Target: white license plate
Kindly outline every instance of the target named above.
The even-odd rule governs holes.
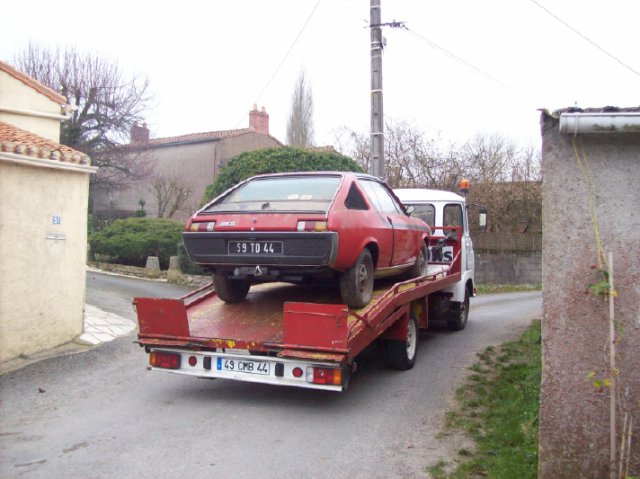
[[[254,374],[269,375],[270,373],[270,363],[266,362],[249,360],[235,358],[231,359],[218,357],[217,360],[217,371],[228,371]]]
[[[254,242],[250,241],[230,241],[228,244],[228,253],[232,255],[275,255],[282,254],[283,248],[283,243],[280,241],[269,242],[263,241],[258,241]]]

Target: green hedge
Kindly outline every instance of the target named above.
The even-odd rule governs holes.
[[[209,275],[210,273],[191,261],[186,251],[183,241],[179,241],[177,245],[177,254],[180,267],[181,271],[185,274],[198,275]]]
[[[111,256],[113,262],[133,266],[145,266],[147,256],[159,256],[161,269],[168,269],[169,257],[177,254],[177,244],[181,239],[181,234],[184,229],[184,224],[174,220],[151,218],[128,218],[117,220],[97,233],[91,235],[89,239],[92,253]]]
[[[214,198],[241,181],[258,174],[300,171],[346,171],[363,172],[362,168],[352,159],[343,155],[333,152],[286,147],[255,150],[243,153],[234,158],[222,168],[214,183],[207,187],[202,200],[203,204]]]

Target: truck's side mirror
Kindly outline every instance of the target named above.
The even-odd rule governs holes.
[[[415,207],[413,205],[409,205],[405,207],[406,212],[408,216],[411,216],[415,210]]]
[[[485,208],[481,208],[479,214],[479,225],[480,231],[486,231],[487,227],[487,209]]]

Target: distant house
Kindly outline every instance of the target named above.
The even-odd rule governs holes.
[[[199,205],[206,187],[214,181],[221,167],[238,154],[257,149],[282,146],[282,143],[269,134],[269,116],[263,107],[260,111],[255,106],[249,114],[249,128],[189,134],[174,137],[156,138],[149,138],[149,131],[146,125],[135,125],[131,130],[130,144],[124,147],[125,154],[137,162],[141,162],[148,173],[144,179],[129,181],[120,188],[99,192],[94,197],[93,207],[94,217],[98,219],[131,216],[138,210],[144,209],[148,216],[159,216],[185,220]]]
[[[83,332],[87,238],[87,213],[89,176],[96,171],[85,154],[59,144],[60,124],[64,117],[67,99],[1,61],[0,63],[0,364],[18,357],[29,356],[68,342]]]

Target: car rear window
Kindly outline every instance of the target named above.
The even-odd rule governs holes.
[[[326,211],[333,200],[342,178],[338,176],[294,176],[290,177],[279,177],[257,178],[246,183],[212,205],[205,210],[208,212],[233,211],[306,211],[315,210]]]

